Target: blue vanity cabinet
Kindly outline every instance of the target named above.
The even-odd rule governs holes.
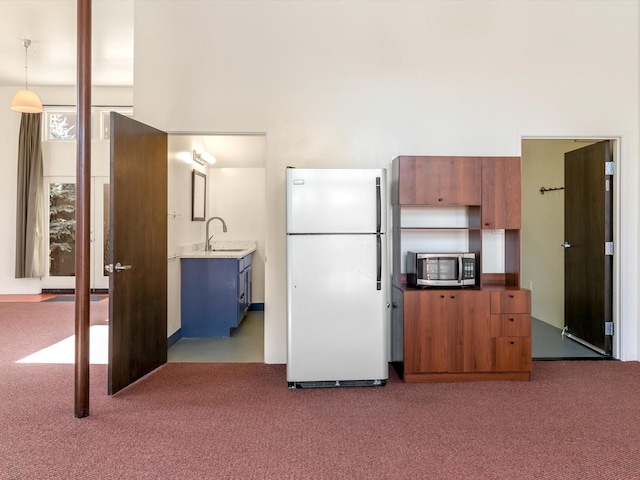
[[[251,276],[252,274],[251,259],[250,255],[241,260],[249,259],[239,266],[240,271],[238,274],[238,300],[237,304],[238,308],[238,324],[239,324],[249,309],[251,304]]]
[[[238,326],[249,308],[251,301],[251,266],[252,254],[239,258],[181,258],[181,329],[182,337],[190,338],[211,337],[230,337],[230,329]]]

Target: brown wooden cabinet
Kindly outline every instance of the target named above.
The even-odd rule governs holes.
[[[492,348],[492,371],[524,372],[528,380],[532,369],[531,346],[531,292],[526,290],[491,291],[491,326]]]
[[[521,225],[521,190],[520,157],[484,157],[482,161],[482,228],[491,229],[502,229],[519,230]]]
[[[520,289],[520,159],[515,157],[422,157],[403,156],[394,159],[392,191],[393,225],[393,281],[391,325],[391,359],[405,382],[496,380],[529,380],[531,369],[531,300],[529,291]],[[447,234],[458,239],[461,234],[466,237],[467,250],[482,258],[482,229],[491,230],[504,230],[504,272],[483,274],[474,289],[422,289],[408,286],[402,273],[405,251],[444,251],[431,242]],[[452,215],[459,215],[461,206],[466,214],[466,221],[461,227],[455,219],[450,225],[438,223]],[[403,215],[412,218],[413,224],[407,225],[402,222]],[[415,215],[424,215],[424,223],[415,224]]]
[[[529,290],[522,290],[512,289],[510,290],[497,290],[491,292],[491,310],[492,314],[511,313],[530,313],[531,309],[531,295]]]
[[[481,205],[482,190],[481,176],[482,168],[482,159],[478,157],[422,157],[405,156],[397,158],[397,188],[394,192],[397,196],[398,205]]]
[[[394,289],[402,296],[395,295],[394,310],[402,316],[403,346],[403,358],[395,357],[396,364],[401,364],[400,371],[404,382],[500,380],[530,380],[531,364],[530,292],[526,290],[438,290],[418,289],[406,286]],[[392,314],[392,327],[401,320]]]
[[[405,375],[429,373],[452,373],[486,371],[491,370],[490,301],[489,292],[478,291],[446,290],[435,291],[413,290],[405,293],[404,306],[404,367]]]

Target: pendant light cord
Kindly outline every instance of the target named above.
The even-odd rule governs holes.
[[[23,44],[25,48],[25,90],[28,90],[28,48],[31,43],[32,42],[28,39],[23,39]]]

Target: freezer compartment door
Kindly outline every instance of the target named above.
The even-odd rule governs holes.
[[[383,380],[388,378],[388,334],[387,273],[385,256],[385,235],[288,235],[287,240],[287,311],[288,341],[287,382],[300,382],[350,380]]]
[[[287,168],[287,233],[373,233],[386,231],[386,169],[305,169]]]

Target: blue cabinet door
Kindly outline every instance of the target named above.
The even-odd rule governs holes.
[[[182,336],[188,338],[215,337],[229,337],[232,328],[237,327],[249,309],[251,296],[251,254],[240,259],[230,258],[183,258],[181,262],[181,326]]]
[[[184,258],[182,262],[181,308],[182,336],[187,338],[210,337],[229,337],[231,328],[237,326],[237,297],[238,259],[217,258],[207,259],[198,258],[190,259]]]

